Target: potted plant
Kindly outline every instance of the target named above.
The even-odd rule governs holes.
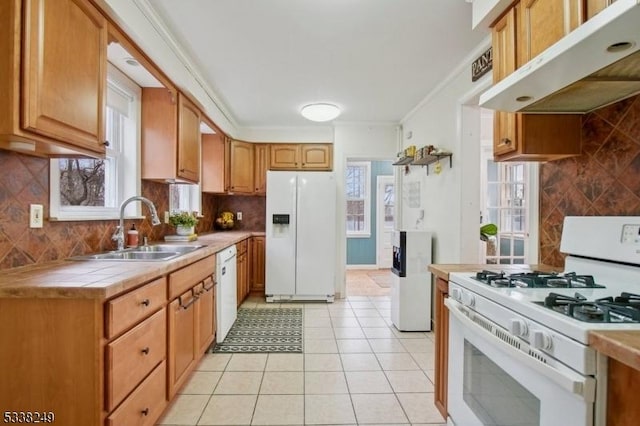
[[[179,235],[191,235],[195,233],[194,228],[198,221],[197,217],[191,212],[182,211],[180,212],[172,213],[169,218],[169,223],[176,228],[176,233]]]

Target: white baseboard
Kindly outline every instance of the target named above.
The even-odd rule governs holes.
[[[357,270],[366,269],[379,269],[377,265],[375,264],[364,264],[362,265],[346,265],[346,269],[348,270],[353,269],[359,269]]]

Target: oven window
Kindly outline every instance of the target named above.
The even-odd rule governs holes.
[[[465,339],[464,346],[463,399],[466,404],[474,413],[483,425],[500,426],[538,426],[540,422],[540,401],[531,393],[479,350]]]

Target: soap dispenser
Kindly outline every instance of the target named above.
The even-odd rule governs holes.
[[[133,223],[131,228],[127,233],[127,246],[130,247],[137,247],[139,242],[139,237],[137,229],[136,231],[135,223],[134,225]]]

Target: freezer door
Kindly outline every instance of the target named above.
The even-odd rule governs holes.
[[[336,183],[334,174],[327,172],[301,172],[298,176],[297,218],[296,285],[296,296],[320,296],[335,295],[336,230]]]
[[[277,172],[267,171],[266,227],[266,252],[265,291],[266,295],[290,295],[295,294],[295,265],[296,243],[296,226],[297,222],[296,209],[296,195],[297,177],[295,172]]]

